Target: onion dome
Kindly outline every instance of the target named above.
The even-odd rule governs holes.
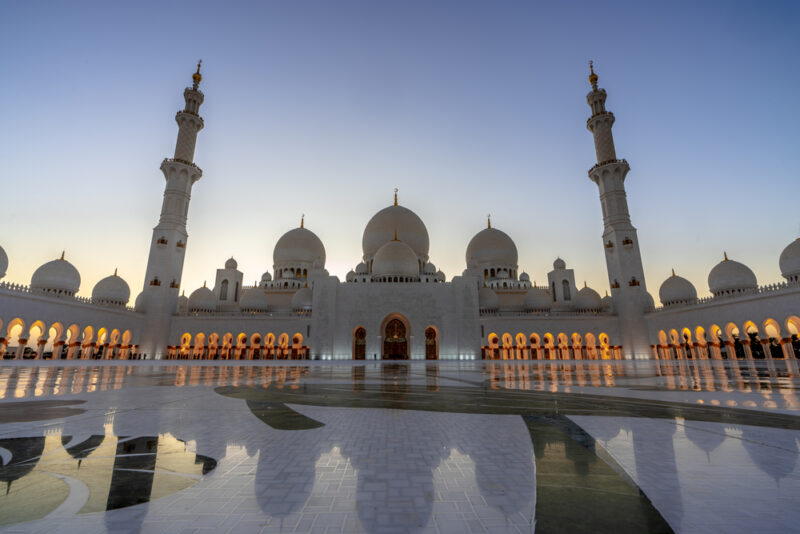
[[[33,274],[30,286],[34,290],[64,294],[72,296],[79,290],[81,278],[78,270],[69,262],[64,259],[63,252],[61,258],[46,263],[38,268]]]
[[[232,257],[226,261],[224,265],[225,269],[231,270],[235,270],[238,268],[238,264],[236,260]]]
[[[397,205],[395,200],[395,204],[381,210],[372,217],[365,227],[362,239],[362,248],[365,262],[373,259],[381,247],[392,240],[396,232],[397,238],[409,246],[418,258],[424,261],[428,261],[429,245],[429,238],[427,230],[422,220],[412,211],[402,206]]]
[[[495,228],[488,227],[475,235],[468,244],[466,252],[466,260],[468,268],[474,268],[484,265],[503,265],[516,267],[518,258],[517,249],[512,239],[505,233]]]
[[[528,273],[524,272],[522,272],[519,276],[519,281],[524,282],[528,282],[530,281],[530,277]]]
[[[212,312],[216,310],[216,298],[213,292],[204,284],[204,286],[195,290],[190,296],[188,306],[190,312]]]
[[[2,247],[0,247],[0,280],[6,275],[8,264],[8,257],[6,253]]]
[[[185,292],[180,295],[177,301],[177,309],[178,313],[184,314],[188,312],[189,308],[189,298],[185,296]],[[137,301],[138,303],[138,296]]]
[[[94,287],[92,293],[92,302],[104,305],[122,306],[126,305],[130,297],[130,289],[128,285],[122,278],[117,275],[116,269],[114,274],[99,281]]]
[[[552,305],[552,298],[549,292],[545,288],[535,287],[528,290],[524,299],[524,309],[527,311],[546,311],[550,309]]]
[[[725,253],[724,260],[715,266],[710,272],[708,276],[708,283],[711,293],[715,296],[719,296],[727,294],[737,293],[757,288],[757,278],[750,268],[739,262],[729,259]]]
[[[662,304],[668,306],[675,304],[685,304],[694,303],[697,299],[697,293],[695,288],[691,282],[684,278],[676,275],[673,269],[672,275],[663,282],[659,290],[659,297]]]
[[[429,275],[431,274],[435,274],[437,270],[434,264],[430,262],[428,262],[424,264],[423,273]]]
[[[304,287],[299,290],[293,295],[291,303],[293,311],[305,311],[312,309],[313,293],[311,289],[307,287]]]
[[[398,240],[391,240],[383,245],[375,254],[374,258],[372,271],[374,276],[392,276],[419,277],[419,267],[417,254],[411,247],[402,241]]]
[[[272,280],[272,275],[268,272],[266,272],[262,275],[261,280],[262,283],[269,282]]]
[[[445,282],[446,281],[446,277],[442,270],[438,270],[436,273],[436,279],[441,282]]]
[[[255,287],[247,290],[241,296],[239,304],[241,311],[246,312],[266,312],[268,309],[268,298],[263,289]]]
[[[796,281],[800,280],[800,237],[788,245],[782,252],[780,256],[779,262],[781,273],[788,281]],[[3,258],[2,249],[0,249],[0,278],[2,278],[3,265],[2,260]]]
[[[606,293],[606,295],[601,299],[602,309],[605,311],[613,311],[614,305],[613,298]]]
[[[487,287],[482,287],[479,291],[478,295],[479,305],[479,310],[497,310],[499,306],[499,299],[496,293],[491,289]]]
[[[326,252],[323,244],[316,234],[301,226],[285,233],[278,241],[275,246],[273,254],[273,261],[275,265],[293,265],[306,263],[312,264],[319,259],[323,268],[326,260]]]
[[[354,273],[357,274],[368,274],[368,267],[364,262],[360,262],[356,267]]]
[[[575,309],[582,311],[599,311],[602,307],[602,300],[599,294],[591,288],[586,286],[578,291],[575,300]]]
[[[559,257],[557,257],[553,264],[553,269],[556,270],[562,270],[566,269],[566,264],[564,260]]]
[[[145,306],[145,301],[144,292],[140,292],[135,299],[134,310],[138,312],[142,313],[146,311]]]

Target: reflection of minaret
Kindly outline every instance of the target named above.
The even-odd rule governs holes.
[[[594,136],[597,164],[588,171],[590,179],[598,185],[604,225],[603,239],[609,280],[615,309],[618,313],[623,352],[626,358],[650,358],[650,350],[643,313],[649,304],[636,229],[631,223],[624,185],[625,178],[630,169],[626,159],[617,159],[612,132],[612,127],[615,120],[614,115],[605,109],[606,91],[597,87],[598,77],[594,72],[592,65],[589,80],[593,89],[586,97],[592,113],[587,122],[587,128]]]
[[[198,87],[202,79],[200,72],[200,62],[193,76],[193,86],[184,90],[185,108],[177,113],[176,118],[179,128],[174,157],[162,160],[161,168],[166,180],[166,184],[159,223],[153,231],[143,291],[143,307],[150,317],[139,351],[151,358],[159,355],[165,350],[169,329],[169,317],[176,309],[188,236],[186,226],[192,186],[202,175],[202,170],[193,163],[197,135],[204,125],[204,121],[199,115],[199,109],[205,97]]]
[[[676,426],[673,420],[659,420],[653,425],[653,420],[636,418],[631,418],[629,427],[632,437],[634,457],[638,482],[641,487],[655,467],[659,490],[658,501],[658,509],[667,512],[666,518],[670,519],[670,525],[675,531],[679,531],[683,518],[681,487],[678,475],[673,436],[676,430]],[[658,451],[658,461],[654,465],[653,456],[654,446]]]
[[[0,440],[0,447],[11,452],[11,460],[5,465],[1,456],[0,458],[0,481],[6,483],[5,494],[9,493],[13,482],[30,473],[36,465],[44,449],[45,441],[45,437],[10,438]]]
[[[158,436],[146,436],[130,439],[120,438],[117,447],[106,510],[112,510],[141,503],[149,502],[152,489],[158,443]]]

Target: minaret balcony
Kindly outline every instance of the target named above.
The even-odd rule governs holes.
[[[629,168],[628,162],[624,159],[613,159],[609,160],[603,161],[596,164],[588,171],[591,176],[592,172],[603,166],[615,164],[624,166]]]
[[[194,183],[202,177],[203,171],[197,165],[192,162],[177,158],[165,158],[162,162],[160,168],[167,178],[173,173],[185,172],[191,179]]]

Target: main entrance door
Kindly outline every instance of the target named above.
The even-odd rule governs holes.
[[[383,359],[408,359],[408,344],[406,326],[399,318],[392,318],[386,325],[384,332],[384,336]]]

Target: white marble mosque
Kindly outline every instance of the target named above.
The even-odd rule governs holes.
[[[713,296],[699,299],[693,283],[673,273],[659,288],[660,307],[647,290],[637,232],[630,219],[624,185],[630,166],[617,156],[611,131],[616,117],[605,106],[607,96],[592,68],[587,102],[591,111],[586,126],[594,138],[597,162],[588,170],[588,178],[598,186],[604,225],[602,244],[610,286],[601,291],[577,285],[575,273],[561,257],[556,259],[544,285],[536,285],[518,264],[517,243],[490,222],[467,243],[465,271],[448,277],[432,261],[425,222],[397,199],[370,219],[362,236],[363,256],[342,281],[325,270],[326,250],[320,239],[303,224],[282,236],[274,246],[273,264],[253,287],[244,285],[245,276],[231,257],[216,272],[213,286],[184,291],[182,280],[191,192],[203,172],[194,162],[196,137],[205,124],[199,113],[204,100],[199,63],[191,86],[184,90],[185,107],[175,115],[179,129],[174,155],[160,163],[166,182],[160,220],[153,231],[145,279],[132,307],[130,285],[115,273],[94,285],[91,298],[78,297],[82,276],[64,255],[37,268],[29,281],[0,282],[0,354],[7,359],[319,359],[323,360],[396,359],[472,360],[477,359],[660,359],[783,359],[794,362],[800,354],[800,238],[781,251],[778,263],[783,280],[763,284],[746,265],[726,256],[710,271],[707,283]],[[0,279],[4,276],[10,259],[0,247]]]

